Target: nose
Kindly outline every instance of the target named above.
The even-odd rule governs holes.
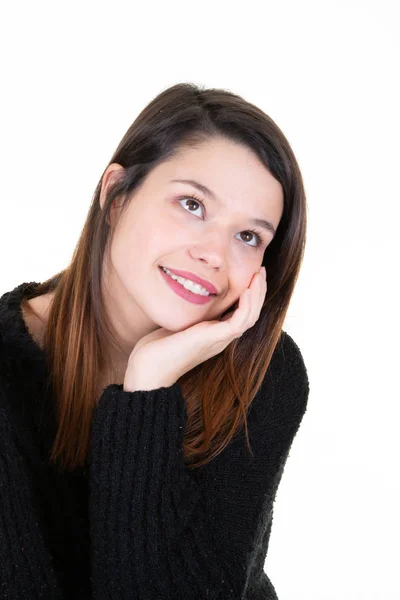
[[[190,248],[190,253],[192,258],[205,264],[215,269],[224,270],[226,266],[227,252],[227,241],[222,233],[215,232],[211,235],[203,238],[201,243],[196,244]]]

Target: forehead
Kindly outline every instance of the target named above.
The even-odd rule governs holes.
[[[230,140],[218,138],[206,141],[193,147],[182,146],[174,156],[157,166],[153,171],[161,179],[198,179],[218,195],[226,199],[237,194],[257,196],[265,200],[269,192],[278,195],[282,192],[282,186],[268,170],[255,153],[247,147]]]
[[[283,192],[281,184],[277,181],[253,151],[247,147],[228,140],[218,138],[206,141],[193,147],[181,147],[173,157],[157,166],[154,170],[155,180],[169,185],[182,186],[183,184],[173,183],[173,180],[194,180],[208,188],[215,195],[215,199],[223,206],[231,206],[238,211],[254,212],[255,209],[272,208],[283,209]]]

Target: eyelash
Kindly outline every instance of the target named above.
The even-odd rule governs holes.
[[[254,234],[257,239],[257,244],[256,246],[252,246],[248,243],[244,242],[247,246],[255,248],[259,248],[264,242],[263,233],[262,235],[261,231],[248,229],[250,230],[246,230],[246,232]],[[178,202],[182,200],[193,199],[196,203],[200,204],[205,210],[205,207],[203,201],[198,198],[194,195],[185,195],[177,197]],[[188,213],[194,212],[192,211],[186,210],[186,212],[190,212]]]

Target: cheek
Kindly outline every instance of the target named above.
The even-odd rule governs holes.
[[[152,268],[162,262],[163,257],[173,252],[179,237],[172,233],[168,227],[165,227],[165,223],[148,218],[143,217],[135,222],[127,223],[116,233],[111,251],[112,263],[114,267],[121,275],[125,275],[129,278],[134,277],[143,277],[147,276]]]
[[[142,275],[141,271],[146,268],[147,262],[144,255],[144,249],[147,247],[146,242],[146,230],[141,227],[137,227],[128,223],[123,223],[119,229],[115,232],[114,238],[111,247],[111,263],[113,268],[118,274],[121,279],[128,281]]]

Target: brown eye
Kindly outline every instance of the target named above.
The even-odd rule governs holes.
[[[196,210],[198,210],[199,206],[203,207],[203,206],[202,202],[194,197],[190,196],[184,196],[180,198],[179,197],[178,202],[181,202],[186,201],[182,205],[188,213],[189,212],[190,212],[194,214]],[[198,205],[198,207],[193,210],[189,207],[193,207],[193,205]]]
[[[240,235],[243,235],[243,233],[248,236],[250,236],[254,237],[254,234],[251,232],[244,232]],[[246,241],[250,241],[248,238],[247,240],[243,240]]]
[[[193,208],[193,204],[196,204],[194,205],[198,204],[198,202],[193,200],[188,200],[187,204],[185,205],[187,206],[191,205]]]

